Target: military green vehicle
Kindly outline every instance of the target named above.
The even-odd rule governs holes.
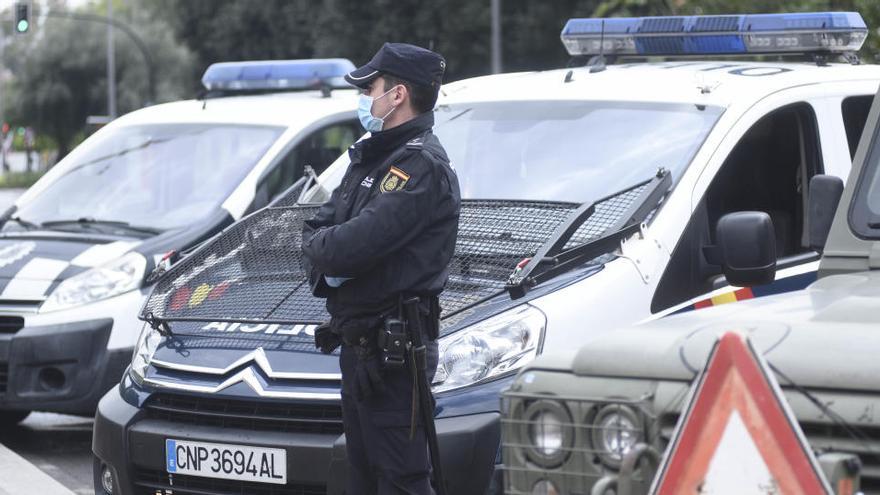
[[[669,443],[692,382],[702,368],[718,334],[731,330],[745,331],[769,363],[811,447],[819,457],[837,453],[856,454],[850,469],[861,463],[861,492],[880,493],[880,96],[875,96],[845,189],[839,179],[819,175],[810,182],[809,228],[810,244],[822,254],[818,280],[804,290],[702,309],[607,333],[568,354],[545,354],[523,369],[503,397],[503,461],[505,465],[505,490],[511,494],[567,494],[646,493],[657,462]],[[764,211],[725,215],[703,252],[706,264],[715,264],[731,284],[746,287],[772,277],[775,270],[775,244],[771,219]]]

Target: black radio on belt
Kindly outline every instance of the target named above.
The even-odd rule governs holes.
[[[389,318],[385,320],[384,328],[379,332],[378,341],[378,345],[382,352],[382,357],[383,363],[386,368],[399,368],[404,366],[406,350],[407,338],[403,321],[397,318]]]

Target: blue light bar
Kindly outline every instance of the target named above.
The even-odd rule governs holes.
[[[592,19],[570,19],[562,30],[561,39],[570,55],[597,55],[601,53],[608,55],[713,55],[854,52],[860,49],[868,33],[867,27],[860,14],[853,12],[692,16]]]
[[[308,59],[305,60],[256,61],[215,63],[209,66],[202,77],[202,84],[208,90],[240,91],[263,90],[292,90],[315,89],[325,86],[333,88],[352,88],[342,77],[356,68],[348,59]]]

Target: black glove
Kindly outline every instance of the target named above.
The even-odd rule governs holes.
[[[374,395],[380,395],[385,393],[385,387],[382,372],[381,362],[378,350],[375,346],[356,346],[354,348],[358,359],[355,369],[355,379],[353,385],[355,397],[358,401],[362,401]]]
[[[342,342],[342,339],[340,335],[333,331],[329,321],[319,324],[314,333],[315,347],[325,354],[330,354],[340,346]]]

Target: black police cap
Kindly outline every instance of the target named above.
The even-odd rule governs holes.
[[[442,56],[434,52],[414,45],[403,43],[385,43],[381,48],[367,64],[354,70],[345,76],[346,81],[353,85],[361,88],[365,87],[372,81],[383,74],[389,74],[414,84],[433,88],[439,90],[446,65],[445,61]]]

